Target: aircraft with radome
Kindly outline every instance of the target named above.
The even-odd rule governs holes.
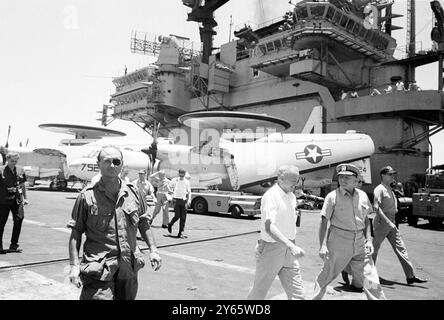
[[[99,127],[65,124],[42,124],[38,126],[43,129],[62,134],[70,134],[74,135],[74,139],[62,139],[58,146],[36,147],[8,147],[9,132],[5,146],[1,146],[1,156],[4,163],[7,152],[14,151],[20,153],[20,160],[19,165],[23,167],[27,176],[28,181],[32,186],[36,180],[50,180],[50,189],[57,190],[66,188],[69,182],[81,182],[86,185],[99,171],[97,163],[97,157],[98,153],[103,146],[112,145],[119,147],[122,151],[124,160],[124,164],[128,166],[128,177],[132,180],[138,177],[137,172],[142,169],[149,169],[149,157],[139,150],[147,147],[148,143],[133,143],[126,138],[126,134],[122,132]]]
[[[294,165],[298,167],[307,187],[314,188],[331,184],[333,176],[331,168],[343,162],[353,162],[360,168],[364,181],[370,183],[371,178],[369,157],[374,153],[374,143],[368,135],[351,131],[341,134],[285,134],[281,132],[291,125],[282,119],[262,115],[238,112],[206,111],[187,114],[178,118],[181,123],[193,129],[193,120],[199,128],[194,139],[191,132],[191,145],[165,144],[157,144],[155,170],[164,170],[168,178],[176,176],[178,168],[183,168],[191,174],[191,186],[208,187],[215,187],[221,190],[240,190],[261,194],[270,186],[276,178],[277,169],[283,165]],[[186,135],[186,133],[175,132],[176,136]],[[142,150],[148,154],[150,150]]]
[[[264,115],[236,112],[208,111],[191,113],[179,117],[179,121],[191,130],[173,130],[168,138],[157,138],[154,153],[152,145],[144,144],[132,145],[115,137],[124,133],[112,132],[108,129],[65,125],[45,124],[39,127],[62,133],[75,133],[76,139],[63,141],[55,148],[41,148],[28,150],[16,149],[21,155],[21,161],[31,179],[53,177],[55,172],[59,174],[50,188],[66,187],[67,181],[81,181],[86,184],[98,173],[97,156],[100,149],[106,145],[114,145],[121,148],[125,164],[128,168],[130,180],[135,179],[139,170],[144,169],[148,172],[163,170],[168,178],[176,177],[178,168],[184,168],[191,176],[191,186],[231,191],[239,190],[261,194],[276,180],[276,171],[282,165],[294,165],[298,167],[307,189],[328,185],[332,180],[331,168],[342,162],[353,162],[360,168],[365,181],[370,183],[370,170],[369,157],[374,151],[373,140],[367,135],[352,131],[341,134],[286,134],[281,132],[290,127],[289,123],[281,119]],[[193,122],[198,121],[199,129],[194,128]],[[180,144],[191,140],[191,145]],[[191,133],[191,139],[183,137]],[[104,137],[105,133],[109,135],[114,137]]]

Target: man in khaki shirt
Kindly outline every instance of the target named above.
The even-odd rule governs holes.
[[[387,166],[380,169],[381,183],[374,190],[374,206],[376,211],[376,215],[374,227],[374,248],[373,259],[376,264],[378,252],[384,239],[387,238],[399,260],[406,276],[406,280],[408,284],[428,282],[427,280],[416,277],[414,271],[413,265],[409,259],[406,247],[402,239],[399,231],[395,224],[395,219],[397,211],[397,202],[396,197],[390,185],[394,180],[394,176],[396,172],[391,166]]]
[[[356,166],[349,164],[341,164],[336,167],[339,183],[339,188],[329,193],[325,199],[321,214],[321,221],[319,231],[320,248],[319,255],[324,261],[323,267],[316,280],[314,300],[322,299],[326,291],[327,286],[336,278],[348,264],[351,269],[353,276],[353,281],[357,287],[363,287],[365,294],[369,300],[386,299],[379,282],[379,278],[371,257],[373,249],[369,217],[373,212],[372,206],[365,192],[356,188],[358,182],[359,170]],[[327,226],[330,221],[330,226],[327,237]]]
[[[166,177],[165,172],[162,170],[155,173],[150,176],[150,180],[153,181],[153,185],[157,187],[155,207],[153,213],[152,221],[154,220],[158,213],[162,210],[163,215],[162,218],[162,228],[167,228],[169,221],[169,203],[172,199],[172,194],[173,190],[170,186],[170,180]]]
[[[132,300],[136,297],[138,285],[137,273],[145,264],[142,253],[137,245],[136,236],[138,229],[150,250],[149,259],[154,270],[158,270],[161,266],[161,258],[157,251],[148,221],[150,217],[146,211],[146,205],[140,193],[133,185],[122,180],[119,176],[123,163],[122,151],[114,147],[104,147],[98,155],[98,165],[100,169],[101,177],[97,183],[86,188],[78,195],[72,211],[72,216],[67,226],[72,229],[69,244],[70,269],[69,278],[74,285],[82,288],[80,300]],[[86,237],[83,247],[83,255],[80,262],[79,256],[83,233]]]

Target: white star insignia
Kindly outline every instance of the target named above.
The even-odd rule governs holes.
[[[317,147],[315,146],[311,149],[307,147],[308,155],[307,153],[307,158],[311,157],[313,159],[313,163],[314,161],[315,163],[317,158],[322,156],[322,154],[319,154],[317,151]]]

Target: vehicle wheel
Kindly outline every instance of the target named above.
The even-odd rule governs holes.
[[[60,182],[60,188],[63,190],[67,188],[67,181],[64,180]]]
[[[414,226],[414,228],[417,224],[418,220],[418,216],[410,215],[408,217],[408,225],[410,226]]]
[[[52,182],[51,182],[49,186],[50,190],[53,191],[57,191],[57,187],[56,183]]]
[[[198,197],[193,200],[191,205],[194,212],[195,213],[200,214],[207,213],[208,211],[208,205],[207,201],[204,198]]]
[[[232,217],[236,218],[240,218],[243,212],[241,208],[237,206],[232,206],[229,211],[230,211],[230,212],[232,216]]]

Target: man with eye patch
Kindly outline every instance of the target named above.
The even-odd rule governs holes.
[[[146,202],[142,200],[142,196],[135,186],[126,182],[119,177],[123,164],[122,152],[117,147],[104,147],[100,152],[97,159],[101,177],[98,182],[85,188],[77,198],[72,211],[72,217],[67,226],[72,229],[69,241],[70,271],[69,277],[72,284],[82,289],[80,296],[80,300],[132,300],[136,298],[138,286],[137,272],[145,263],[140,249],[137,245],[136,237],[138,229],[150,251],[149,258],[153,269],[157,271],[161,266],[161,259],[157,251],[155,243],[149,222],[150,217],[146,210]],[[79,255],[83,232],[86,237],[83,247],[83,255],[80,262]]]

